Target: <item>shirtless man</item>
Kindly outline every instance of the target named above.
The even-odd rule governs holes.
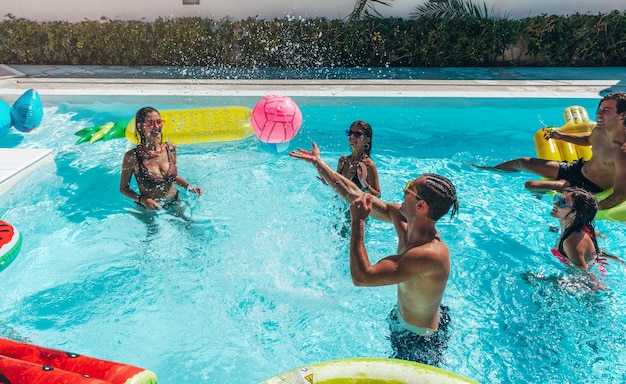
[[[525,170],[553,180],[533,180],[526,182],[525,186],[530,189],[563,191],[567,187],[579,187],[594,193],[613,188],[613,193],[599,203],[599,209],[608,209],[626,200],[626,130],[624,124],[626,120],[626,93],[618,92],[605,96],[600,102],[596,113],[597,125],[588,135],[575,135],[562,133],[557,130],[547,131],[545,136],[546,140],[550,138],[566,141],[580,146],[593,146],[593,157],[587,161],[579,160],[571,163],[551,161],[541,159],[526,157],[511,160],[492,167],[483,167],[509,172]]]
[[[458,206],[455,188],[447,178],[433,174],[425,174],[407,183],[404,188],[404,201],[400,204],[386,202],[359,189],[353,182],[336,172],[321,159],[319,148],[313,142],[313,149],[293,151],[289,154],[313,164],[324,181],[349,203],[352,219],[350,241],[350,270],[353,282],[357,286],[377,286],[397,284],[398,305],[391,313],[392,344],[396,352],[395,357],[435,365],[439,365],[447,337],[443,334],[450,319],[441,303],[450,272],[449,250],[439,235],[435,227],[436,222],[452,208],[452,217],[457,212]],[[397,254],[385,257],[375,264],[371,263],[364,242],[365,219],[370,215],[379,220],[393,223],[398,236]]]

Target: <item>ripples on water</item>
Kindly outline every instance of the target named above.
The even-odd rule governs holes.
[[[191,224],[165,214],[146,224],[132,213],[132,203],[117,192],[122,154],[132,146],[123,139],[75,147],[73,133],[81,128],[127,117],[144,104],[88,103],[46,106],[44,124],[30,135],[13,134],[3,139],[21,147],[54,147],[56,164],[37,171],[0,198],[2,217],[23,231],[25,241],[20,256],[1,274],[0,333],[4,336],[137,365],[156,371],[161,383],[255,383],[293,367],[338,358],[390,355],[386,317],[396,300],[394,287],[353,288],[348,269],[348,243],[339,230],[346,206],[315,178],[314,168],[283,153],[273,154],[255,138],[233,143],[180,146],[178,171],[206,191],[202,198],[188,197],[195,222]],[[339,156],[350,152],[343,131],[353,120],[365,119],[374,127],[373,156],[378,165],[384,200],[400,201],[405,180],[424,172],[436,172],[451,178],[457,187],[461,208],[458,219],[443,218],[437,226],[452,251],[452,273],[444,303],[451,307],[451,336],[445,368],[483,382],[619,382],[625,367],[624,266],[610,261],[602,289],[581,283],[581,276],[552,257],[549,252],[558,235],[548,229],[558,224],[549,215],[551,200],[525,192],[523,182],[531,175],[494,173],[473,168],[468,163],[492,163],[532,153],[532,135],[543,119],[558,126],[563,108],[576,103],[593,110],[597,100],[523,101],[441,99],[403,102],[399,106],[377,105],[376,99],[353,102],[309,99],[297,99],[306,121],[290,148],[308,147],[314,139],[333,168]],[[367,233],[368,249],[374,260],[395,252],[395,236],[389,225],[371,221]],[[598,222],[598,229],[609,237],[600,241],[606,251],[620,256],[625,239],[622,223]],[[254,99],[234,99],[237,104],[254,106]]]

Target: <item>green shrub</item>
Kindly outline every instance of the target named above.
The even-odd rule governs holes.
[[[543,66],[622,66],[626,64],[626,13],[622,14],[616,11],[608,14],[590,15],[576,14],[568,17],[558,16],[539,16],[523,20],[520,35],[527,43],[529,57],[533,57],[532,64]]]
[[[159,66],[238,67],[277,67],[300,68],[326,67],[448,67],[495,66],[626,66],[626,15],[616,11],[609,14],[560,16],[540,16],[517,20],[470,17],[444,19],[425,16],[409,20],[396,18],[365,18],[349,22],[340,20],[287,18],[268,20],[253,18],[238,21],[191,18],[158,19],[152,22],[111,20],[68,22],[37,22],[6,16],[0,23],[0,62],[5,64]],[[504,53],[517,46],[523,50],[523,57],[510,57]]]

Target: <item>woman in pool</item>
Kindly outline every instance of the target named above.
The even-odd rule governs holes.
[[[174,185],[178,185],[198,195],[202,195],[202,190],[198,187],[192,185],[177,174],[176,159],[176,147],[174,143],[162,142],[162,128],[163,124],[159,112],[151,107],[145,107],[137,111],[135,118],[136,126],[136,133],[139,139],[139,143],[136,148],[130,150],[124,155],[120,181],[120,190],[123,195],[128,197],[148,210],[156,210],[165,209],[180,201],[178,191]],[[130,182],[133,174],[138,184],[139,194],[130,188]]]
[[[362,121],[354,121],[346,132],[348,138],[348,142],[352,150],[352,154],[348,156],[342,156],[338,162],[337,172],[352,181],[365,192],[369,193],[376,196],[380,196],[380,187],[376,165],[370,157],[373,131],[369,123]]]
[[[566,264],[570,265],[573,264],[587,270],[590,263],[594,261],[600,252],[597,243],[595,230],[593,224],[593,220],[598,209],[598,203],[594,195],[587,191],[580,188],[566,188],[560,198],[555,201],[550,215],[558,219],[561,225],[561,234],[557,244],[557,248],[552,250],[553,254]]]

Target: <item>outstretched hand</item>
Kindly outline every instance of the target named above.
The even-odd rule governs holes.
[[[359,180],[362,185],[367,185],[367,167],[363,162],[359,162],[356,169],[358,177]]]
[[[190,191],[194,193],[198,196],[201,196],[202,194],[203,193],[201,188],[194,185],[190,185],[186,188]]]
[[[350,205],[350,211],[352,220],[364,220],[369,216],[372,209],[373,201],[373,196],[369,194],[363,194],[355,199]]]
[[[318,147],[315,142],[312,142],[312,150],[305,150],[301,148],[298,148],[298,151],[292,151],[288,154],[293,157],[302,159],[310,163],[315,164],[320,158],[320,151]]]

